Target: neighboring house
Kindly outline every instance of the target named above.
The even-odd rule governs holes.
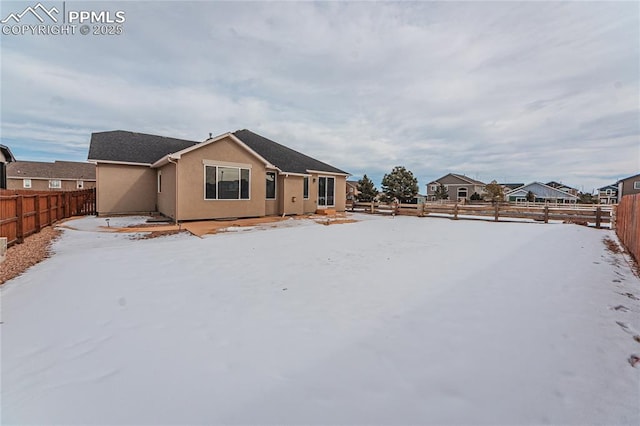
[[[10,163],[7,167],[7,188],[15,190],[31,190],[46,191],[50,190],[59,191],[68,191],[95,188],[96,184],[96,169],[94,164],[80,162],[58,161],[52,162],[17,161]]]
[[[356,201],[360,192],[358,189],[358,181],[351,181],[347,180],[346,183],[346,200],[349,202]]]
[[[15,158],[7,146],[3,145],[0,145],[0,189],[7,189],[7,164],[16,161]]]
[[[448,200],[456,201],[469,200],[474,193],[481,195],[484,193],[485,183],[468,177],[464,175],[450,173],[440,178],[427,184],[427,192],[426,194],[427,200],[432,201],[436,200],[435,194],[440,184],[443,184],[447,190],[449,196]]]
[[[598,202],[601,204],[618,204],[618,189],[617,185],[608,185],[598,189]]]
[[[564,191],[539,182],[533,182],[510,191],[505,194],[505,199],[510,202],[526,202],[529,192],[533,193],[535,198],[534,202],[557,203],[575,203],[579,200],[577,196]]]
[[[176,221],[303,214],[325,209],[344,211],[347,172],[305,155],[247,130],[239,130],[198,142],[124,131],[111,131],[92,134],[88,158],[97,167],[97,210],[99,215],[123,213],[158,212]]]
[[[579,192],[578,189],[570,187],[561,183],[555,181],[551,181],[551,182],[546,183],[546,185],[551,187],[573,195],[578,196]]]
[[[524,183],[500,183],[498,184],[502,187],[505,194],[513,190],[521,187],[525,185]]]
[[[622,179],[617,182],[618,190],[618,200],[622,200],[622,198],[626,195],[636,194],[640,193],[640,174],[632,176]]]

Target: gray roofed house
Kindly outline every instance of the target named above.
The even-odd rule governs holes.
[[[612,185],[607,185],[598,189],[598,202],[601,204],[618,204],[618,186],[614,184],[610,184]]]
[[[486,184],[482,182],[464,175],[458,174],[450,173],[442,177],[427,184],[427,190],[426,197],[428,201],[435,201],[438,188],[441,184],[445,186],[448,196],[448,200],[455,201],[463,201],[470,200],[472,195],[475,193],[481,196],[484,192]]]
[[[227,133],[198,142],[124,131],[92,133],[88,159],[97,165],[97,209],[99,214],[159,212],[177,221],[237,217],[255,217],[268,215],[299,214],[321,211],[343,211],[345,204],[344,194],[348,173],[338,168],[245,129]]]
[[[94,164],[83,162],[60,161],[50,162],[22,161],[15,161],[7,165],[7,189],[18,190],[26,189],[43,191],[52,190],[63,190],[68,191],[82,189],[89,189],[95,187],[96,177],[96,170]]]
[[[636,174],[622,179],[617,182],[618,188],[618,201],[622,200],[622,196],[631,195],[640,193],[640,174]]]
[[[7,185],[7,180],[6,171],[7,163],[12,163],[10,162],[16,161],[15,158],[8,147],[0,144],[0,189],[6,189]]]
[[[565,191],[547,185],[539,182],[533,182],[510,191],[505,194],[505,199],[510,202],[526,202],[530,192],[533,195],[535,202],[556,203],[575,203],[579,200],[577,196]]]

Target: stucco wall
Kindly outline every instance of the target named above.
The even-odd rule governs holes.
[[[97,210],[100,215],[109,214],[130,213],[151,212],[156,211],[156,171],[146,166],[139,166],[104,164],[98,164],[96,168],[97,180]]]
[[[303,186],[303,176],[290,176],[286,177],[283,175],[279,180],[280,196],[278,197],[280,206],[279,214],[296,215],[304,213]]]
[[[158,178],[158,173],[161,173],[161,191],[157,193],[157,197],[158,211],[164,215],[174,219],[176,218],[176,164],[169,163],[163,167],[156,170],[156,183]]]
[[[188,220],[241,217],[265,216],[266,177],[264,164],[250,153],[229,139],[226,138],[185,154],[178,161],[178,171],[177,175],[179,192],[177,214],[177,220]],[[250,200],[205,200],[205,167],[203,160],[212,164],[218,164],[224,166],[233,164],[242,167],[250,167]]]

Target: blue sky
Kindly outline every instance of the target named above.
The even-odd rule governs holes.
[[[244,127],[352,173],[356,179],[367,173],[378,186],[383,175],[397,165],[405,165],[419,179],[421,193],[428,182],[452,171],[485,181],[527,182],[557,180],[587,192],[640,171],[640,4],[636,2],[465,2],[101,2],[65,2],[66,9],[124,11],[123,35],[85,35],[57,36],[1,35],[1,138],[19,160],[86,160],[91,132],[120,129],[197,140]],[[1,2],[2,18],[37,2]],[[61,6],[62,2],[42,2],[46,7]]]

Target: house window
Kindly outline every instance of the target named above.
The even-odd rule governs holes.
[[[161,170],[158,170],[157,175],[157,192],[160,193],[162,192],[162,177]]]
[[[61,187],[61,180],[55,179],[51,179],[53,180],[49,180],[49,188],[52,189],[60,189]]]
[[[84,182],[81,180],[77,180],[76,183],[76,188],[79,189],[83,189],[84,187]]]
[[[457,197],[460,199],[466,199],[468,194],[467,188],[461,187],[463,188],[458,188]]]
[[[309,199],[309,177],[304,177],[303,186],[303,198],[305,199]]]
[[[611,189],[607,189],[606,192],[607,195],[611,195],[612,194],[612,190]]]
[[[23,179],[23,188],[29,189],[32,188],[32,184],[31,179]]]
[[[634,181],[634,189],[640,189],[640,181]]]
[[[431,191],[435,192],[436,190],[437,192],[437,185],[431,185]]]
[[[266,172],[266,199],[275,199],[276,197],[276,172]]]
[[[245,168],[222,166],[213,166],[205,165],[205,200],[244,200],[249,199],[250,170]]]

